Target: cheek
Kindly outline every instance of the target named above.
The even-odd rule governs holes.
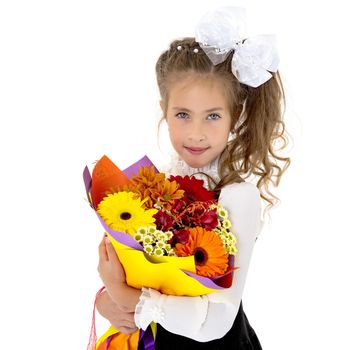
[[[173,144],[174,143],[179,142],[179,141],[181,138],[181,134],[182,134],[179,129],[180,128],[175,127],[174,125],[168,124],[168,128],[169,136]]]
[[[230,131],[229,127],[226,127],[226,125],[221,125],[221,126],[211,130],[212,131],[208,134],[213,138],[216,139],[219,144],[227,143]]]
[[[222,150],[224,150],[227,145],[229,137],[229,133],[227,131],[223,131],[219,134],[217,134],[218,136],[217,141],[217,147]]]

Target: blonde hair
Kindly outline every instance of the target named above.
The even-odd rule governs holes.
[[[156,64],[156,74],[159,91],[164,104],[164,110],[167,111],[169,92],[172,84],[190,77],[200,77],[220,79],[223,84],[225,95],[231,113],[231,132],[233,137],[229,140],[227,146],[220,156],[219,171],[221,181],[215,185],[215,190],[219,190],[226,185],[236,182],[240,182],[252,174],[258,177],[257,185],[261,196],[268,204],[264,211],[268,210],[281,201],[269,191],[269,185],[271,181],[277,188],[283,174],[290,165],[290,159],[277,154],[277,152],[282,150],[289,144],[283,117],[285,106],[285,96],[279,73],[272,73],[273,77],[263,84],[256,88],[241,84],[232,73],[231,66],[232,52],[223,63],[214,66],[194,38],[183,38],[172,42],[167,50],[160,55]],[[276,148],[277,143],[282,143],[281,148]],[[236,113],[242,110],[242,114]],[[278,164],[284,163],[282,167]]]

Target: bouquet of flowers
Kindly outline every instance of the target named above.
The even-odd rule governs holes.
[[[174,176],[166,177],[165,173],[160,173],[146,156],[122,172],[108,157],[104,156],[96,163],[91,177],[87,166],[84,171],[84,179],[88,198],[91,206],[95,211],[111,242],[125,271],[127,283],[136,288],[149,287],[169,295],[179,295],[196,296],[217,291],[231,286],[234,268],[234,257],[237,251],[237,240],[226,210],[219,204],[215,192],[205,189],[203,180],[187,176]],[[99,340],[96,349],[104,349],[111,345],[111,337],[120,333],[112,326]],[[136,336],[142,341],[143,332]],[[118,341],[126,342],[125,336]],[[156,329],[153,324],[153,336]]]

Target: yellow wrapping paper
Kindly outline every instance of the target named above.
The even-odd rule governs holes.
[[[184,257],[166,256],[157,257],[129,247],[117,242],[110,234],[106,233],[118,255],[119,259],[123,266],[126,274],[127,284],[135,288],[140,289],[143,287],[148,287],[159,291],[164,294],[180,296],[183,295],[192,296],[196,296],[217,291],[216,289],[208,288],[192,277],[183,272],[182,269],[194,273],[196,272],[195,264],[193,256]]]

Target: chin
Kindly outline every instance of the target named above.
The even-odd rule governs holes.
[[[193,168],[201,168],[207,165],[208,163],[208,162],[197,160],[190,160],[184,159],[184,160],[188,166],[192,167]]]

